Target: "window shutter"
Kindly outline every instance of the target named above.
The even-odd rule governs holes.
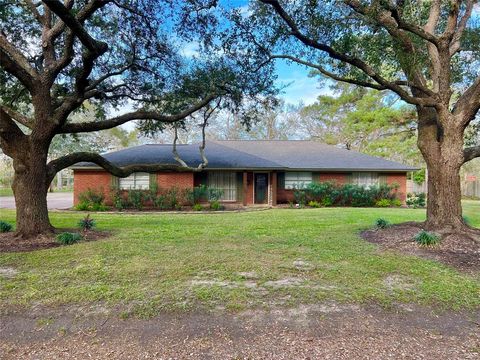
[[[345,175],[347,185],[348,184],[352,184],[354,182],[353,179],[353,174],[351,173],[349,173]]]
[[[316,183],[320,183],[321,182],[320,173],[316,172],[315,171],[312,175],[312,181]]]
[[[379,184],[382,185],[387,185],[387,175],[383,174],[379,174]]]
[[[285,172],[278,172],[277,175],[277,187],[280,189],[285,189]]]
[[[237,172],[236,174],[236,178],[237,196],[237,201],[240,202],[243,200],[243,173],[241,172]]]
[[[149,176],[149,189],[152,191],[156,191],[158,190],[157,179],[156,173],[150,173]]]
[[[112,189],[118,189],[119,187],[119,178],[115,176],[112,175],[111,178],[111,185]]]

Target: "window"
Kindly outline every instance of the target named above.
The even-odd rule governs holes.
[[[235,172],[208,172],[208,187],[220,190],[222,191],[222,196],[221,194],[220,200],[227,201],[237,201],[237,176]]]
[[[312,183],[312,173],[310,172],[286,172],[285,175],[284,185],[285,183],[285,189],[292,189],[296,188],[296,189],[308,187],[307,186]]]
[[[352,176],[352,182],[355,184],[363,186],[367,188],[371,187],[372,186],[379,185],[379,177],[378,173],[366,172],[359,172],[357,173],[353,173]]]
[[[129,176],[125,178],[119,178],[119,188],[123,190],[148,190],[150,185],[150,174],[146,173],[138,172],[139,173],[134,173]]]

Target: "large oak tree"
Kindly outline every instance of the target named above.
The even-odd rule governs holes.
[[[426,227],[444,233],[473,232],[465,224],[462,218],[460,179],[459,172],[462,165],[480,155],[480,146],[464,146],[464,131],[478,114],[480,107],[480,11],[478,1],[468,0],[370,0],[332,0],[328,1],[308,0],[258,0],[252,7],[247,17],[239,11],[234,18],[237,24],[234,36],[250,39],[250,46],[258,49],[258,60],[267,63],[276,59],[285,59],[311,68],[314,73],[338,81],[378,90],[387,90],[396,94],[405,102],[415,106],[417,115],[418,137],[418,146],[427,164],[429,176],[428,185],[429,196]]]
[[[180,161],[178,166],[159,164],[155,166],[142,165],[118,168],[96,153],[84,152],[71,153],[48,162],[47,158],[52,139],[59,134],[76,134],[110,129],[135,120],[143,121],[145,127],[160,129],[166,124],[180,122],[190,115],[202,109],[209,111],[218,106],[238,106],[244,97],[268,96],[271,87],[269,73],[262,77],[262,69],[249,69],[249,62],[228,56],[220,51],[215,29],[220,23],[210,1],[194,0],[181,2],[166,0],[24,0],[20,1],[0,1],[0,147],[5,154],[12,158],[15,173],[13,187],[17,209],[17,233],[26,237],[52,231],[47,209],[46,194],[49,185],[57,172],[79,161],[92,161],[117,176],[124,177],[136,171],[154,171],[164,169],[184,170],[185,164]],[[98,111],[96,120],[81,122],[72,120],[86,103],[93,104]],[[202,56],[184,57],[181,50],[192,43],[198,44]]]

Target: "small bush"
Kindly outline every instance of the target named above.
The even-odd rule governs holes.
[[[105,197],[102,189],[97,190],[95,189],[87,189],[86,191],[79,194],[79,203],[75,207],[76,210],[81,211],[106,211],[107,209],[104,203]]]
[[[142,210],[144,204],[145,196],[145,192],[141,190],[129,190],[128,193],[128,203],[134,208],[138,210]]]
[[[421,208],[425,207],[426,203],[426,194],[424,193],[409,193],[408,195],[407,193],[407,198],[406,202],[409,207],[417,208]]]
[[[4,233],[12,231],[13,227],[10,223],[3,221],[0,220],[0,233]]]
[[[106,205],[102,204],[94,204],[90,206],[91,210],[92,211],[96,211],[100,212],[107,211],[108,209],[108,207]]]
[[[91,209],[90,205],[89,203],[85,201],[80,201],[75,207],[76,210],[81,211],[87,211]]]
[[[82,219],[78,222],[78,226],[84,231],[92,230],[96,225],[96,224],[95,220],[90,217],[90,214],[87,215],[87,216]]]
[[[70,245],[78,242],[82,240],[82,236],[80,234],[76,233],[65,232],[57,235],[56,238],[57,242],[58,242],[63,245]]]
[[[202,205],[197,203],[198,204],[194,204],[192,207],[192,210],[195,211],[201,211],[203,210],[203,206]]]
[[[391,226],[391,223],[387,220],[382,218],[378,218],[375,222],[375,227],[378,229],[383,229],[387,228]]]
[[[212,201],[210,204],[210,209],[215,211],[224,210],[224,206],[218,201]]]
[[[392,204],[391,200],[387,199],[379,199],[375,204],[376,207],[390,207]]]
[[[401,207],[402,205],[402,201],[399,199],[395,199],[391,200],[391,205],[395,207]]]
[[[329,207],[333,205],[333,202],[331,198],[327,197],[326,197],[322,199],[321,204],[324,207]]]
[[[415,235],[414,239],[419,245],[426,246],[432,246],[438,244],[440,241],[440,236],[434,233],[423,230],[416,235]]]
[[[319,202],[315,201],[310,201],[308,204],[309,207],[316,208],[320,208],[321,206],[321,204]]]
[[[79,201],[81,202],[85,202],[91,204],[103,204],[105,199],[104,192],[103,194],[103,189],[95,190],[97,189],[90,189],[90,188],[86,190],[86,191],[79,194]]]
[[[128,204],[123,195],[121,190],[113,188],[111,191],[111,195],[113,206],[116,209],[120,211],[125,209],[126,207],[127,209]]]

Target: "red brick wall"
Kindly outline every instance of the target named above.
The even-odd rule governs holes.
[[[333,182],[339,184],[337,185],[342,185],[347,183],[347,179],[349,175],[348,173],[320,173],[319,176],[319,182]]]
[[[111,176],[108,172],[101,170],[74,170],[74,205],[78,204],[79,200],[78,198],[80,194],[88,189],[102,189],[106,197],[106,201],[109,202],[111,183],[112,185]]]
[[[175,187],[182,189],[190,189],[194,187],[194,176],[193,172],[165,172],[163,173],[157,173],[157,182],[159,189],[169,189]]]
[[[391,174],[386,174],[387,176],[387,183],[388,185],[399,184],[399,189],[395,190],[399,199],[401,200],[403,204],[406,204],[407,184],[407,174],[405,173],[389,173]]]

